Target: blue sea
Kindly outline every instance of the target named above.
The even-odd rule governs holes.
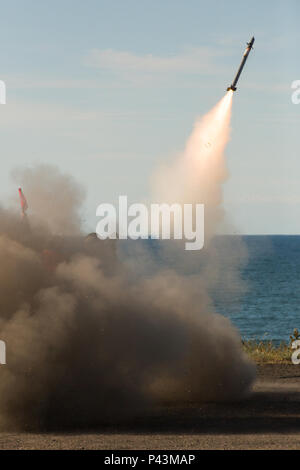
[[[244,294],[235,296],[232,292],[226,296],[226,289],[221,286],[211,293],[216,311],[221,314],[228,317],[238,329],[243,339],[271,340],[277,343],[284,341],[289,341],[289,337],[295,328],[300,329],[300,236],[286,236],[268,235],[266,236],[245,236],[241,237],[248,250],[248,261],[240,269],[239,275],[247,288]],[[156,263],[174,268],[172,256],[168,259],[162,259],[159,247],[159,242],[152,240],[140,241],[151,252],[150,259],[156,258]],[[135,260],[135,271],[136,269],[136,260],[140,259],[139,265],[148,264],[139,250],[139,242],[132,241],[124,244],[122,251],[126,258]],[[232,247],[236,242],[234,237],[228,237]],[[137,272],[137,276],[142,275],[142,271]]]
[[[245,339],[271,339],[276,342],[287,341],[295,328],[300,329],[300,236],[281,236],[247,236],[243,237],[248,249],[249,255],[248,263],[241,271],[241,277],[247,282],[248,291],[236,304],[234,310],[231,314],[220,305],[216,305],[217,311],[229,317]]]

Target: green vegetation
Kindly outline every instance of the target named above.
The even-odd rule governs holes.
[[[247,341],[242,341],[244,351],[248,354],[253,361],[259,364],[266,363],[291,363],[292,349],[287,343],[283,342],[276,346],[272,341],[263,341],[249,340]]]
[[[290,343],[282,342],[276,345],[272,340],[243,340],[242,343],[244,351],[248,354],[250,358],[258,364],[269,363],[291,363],[291,358],[293,350],[291,347],[291,343],[296,340],[300,338],[300,334],[298,330],[294,329],[293,333],[290,337]]]

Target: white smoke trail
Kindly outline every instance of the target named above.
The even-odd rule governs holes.
[[[192,133],[187,142],[184,152],[179,157],[174,164],[161,167],[154,177],[154,199],[170,203],[203,203],[205,207],[205,217],[206,241],[215,233],[222,216],[222,186],[227,176],[224,154],[225,148],[230,136],[230,123],[233,91],[229,91],[219,103],[208,113],[196,122]]]

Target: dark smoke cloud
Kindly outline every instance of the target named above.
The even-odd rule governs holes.
[[[26,190],[26,198],[30,201],[31,219],[41,219],[44,226],[53,233],[63,235],[73,235],[81,232],[81,222],[80,211],[85,196],[85,192],[81,186],[70,176],[65,174],[61,174],[56,167],[44,164],[31,168],[24,168],[16,169],[13,173],[13,178],[18,184]]]
[[[200,274],[180,272],[174,267],[160,268],[148,253],[139,248],[134,261],[128,263],[118,260],[115,242],[80,237],[80,203],[83,193],[74,181],[59,173],[56,168],[38,167],[32,170],[18,171],[18,178],[23,184],[30,208],[28,219],[31,223],[30,229],[18,214],[2,208],[0,214],[0,339],[7,342],[7,365],[0,367],[0,422],[2,427],[39,428],[46,429],[56,426],[91,426],[149,411],[157,404],[175,401],[223,401],[243,398],[248,391],[254,376],[254,369],[242,351],[239,336],[228,320],[214,312],[210,294],[211,288],[235,284],[236,290],[240,288],[236,270],[237,264],[228,253],[228,247],[211,248],[199,258]],[[144,272],[137,276],[136,273],[144,261]],[[229,274],[222,284],[223,272]]]

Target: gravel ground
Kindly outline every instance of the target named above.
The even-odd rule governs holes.
[[[258,377],[251,396],[242,402],[222,404],[192,404],[160,408],[155,414],[141,418],[130,423],[114,426],[110,425],[98,430],[46,433],[27,433],[5,432],[0,433],[0,449],[104,449],[108,450],[159,449],[171,450],[220,449],[300,449],[300,366],[273,364],[258,366]]]

